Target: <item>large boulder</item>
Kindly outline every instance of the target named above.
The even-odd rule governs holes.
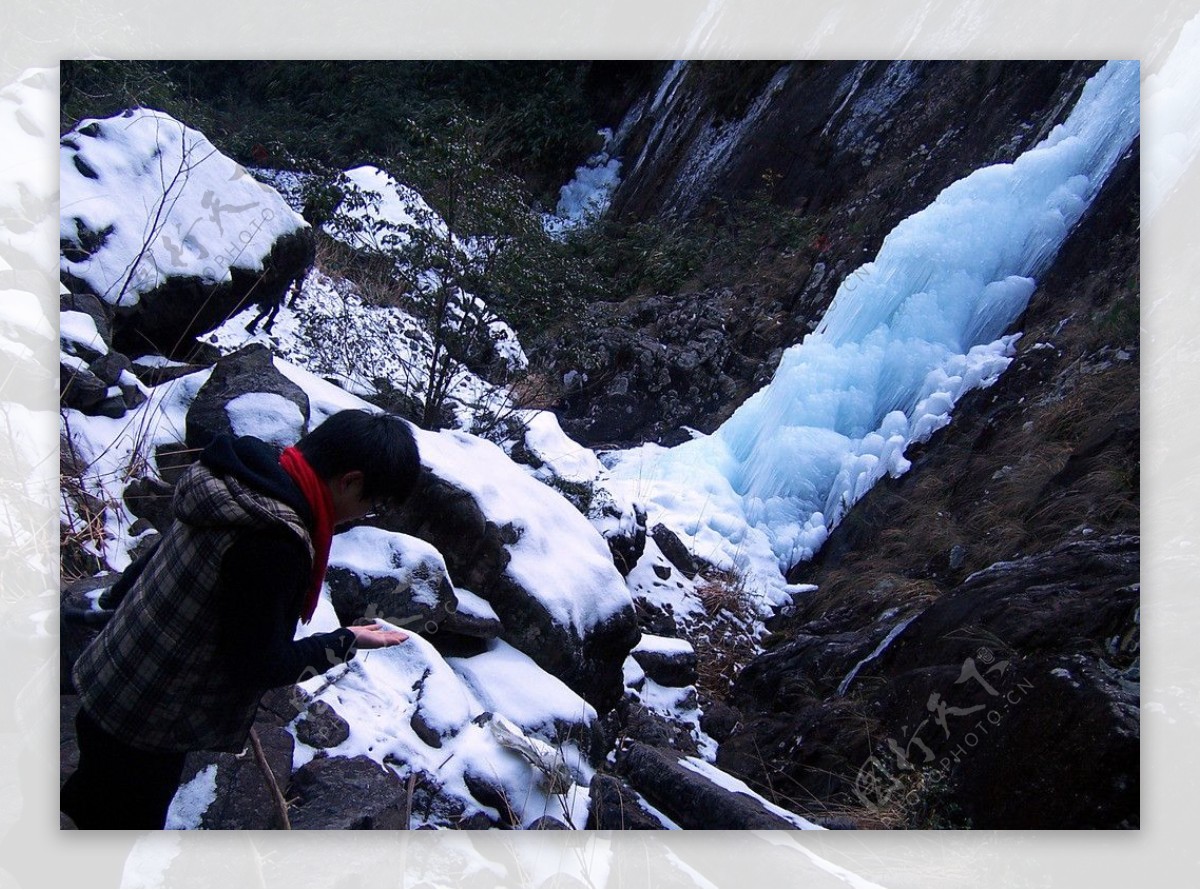
[[[218,361],[208,379],[197,393],[186,415],[186,443],[189,448],[202,448],[219,435],[253,435],[279,446],[294,444],[306,431],[310,415],[309,399],[304,390],[290,380],[275,367],[271,351],[262,344],[252,343]]]
[[[61,277],[74,294],[93,294],[113,308],[111,345],[131,356],[151,352],[182,359],[194,349],[194,338],[218,325],[246,305],[279,303],[291,282],[312,264],[316,246],[312,230],[275,190],[254,180],[244,168],[215,149],[206,137],[163,112],[132,108],[113,118],[83,121],[60,140],[62,216],[60,233]],[[110,200],[114,192],[123,195],[122,201]]]
[[[425,474],[411,499],[385,523],[430,542],[442,554],[455,581],[486,599],[504,625],[502,639],[534,660],[602,712],[612,707],[623,693],[622,664],[639,637],[632,600],[603,540],[588,522],[562,495],[528,476],[495,445],[469,435],[448,431],[436,434],[417,431]]]

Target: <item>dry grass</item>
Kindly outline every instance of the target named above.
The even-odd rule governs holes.
[[[108,505],[87,491],[80,476],[60,472],[60,495],[68,521],[60,524],[60,568],[62,580],[68,582],[90,576],[100,567],[97,555],[104,553],[107,538],[105,521]]]
[[[403,290],[397,280],[395,269],[391,261],[385,257],[354,250],[348,245],[318,230],[316,237],[316,252],[314,267],[333,278],[342,278],[352,281],[365,306],[396,307],[403,304]]]
[[[834,609],[849,607],[859,614],[874,616],[889,608],[923,602],[931,602],[941,594],[937,584],[927,578],[911,578],[893,571],[893,562],[885,556],[865,555],[850,567],[831,569],[821,574],[819,589],[805,598],[798,620],[810,620]]]
[[[510,389],[514,406],[518,408],[544,410],[551,408],[558,402],[562,394],[562,388],[551,370],[532,370],[511,383]]]
[[[712,569],[698,579],[697,592],[705,608],[706,616],[687,629],[696,651],[698,676],[696,687],[698,692],[718,700],[727,700],[733,683],[747,663],[760,652],[760,645],[754,631],[756,624],[751,591],[747,589],[746,580],[735,572]]]

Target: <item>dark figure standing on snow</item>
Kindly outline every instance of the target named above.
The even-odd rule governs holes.
[[[312,677],[352,658],[357,650],[399,645],[408,635],[375,625],[347,627],[295,641],[296,619],[309,622],[317,605],[334,526],[407,499],[421,473],[417,447],[408,423],[393,415],[343,410],[282,453],[255,437],[218,437],[177,486],[173,504],[177,518],[154,551],[122,576],[123,597],[110,621],[76,663],[72,675],[82,704],[76,721],[80,766],[63,787],[60,806],[79,828],[161,829],[189,750],[242,751],[264,691]]]
[[[264,332],[270,333],[281,306],[285,301],[289,309],[294,308],[308,271],[307,269],[293,280],[278,300],[269,300],[260,304],[260,313],[245,326],[245,330],[249,333],[254,334],[258,325],[266,318],[263,328]]]
[[[334,183],[324,183],[310,191],[304,203],[302,215],[314,231],[320,231],[323,226],[332,216],[343,197],[343,191]],[[261,312],[244,327],[248,333],[254,334],[259,324],[263,323],[263,332],[270,333],[281,306],[286,301],[287,308],[294,309],[313,260],[310,256],[308,263],[300,274],[293,279],[289,287],[285,287],[278,298],[258,304]]]

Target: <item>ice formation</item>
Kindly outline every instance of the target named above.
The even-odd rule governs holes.
[[[876,258],[847,276],[818,328],[784,353],[771,383],[741,406],[715,433],[667,450],[651,444],[609,457],[608,487],[647,506],[650,524],[665,522],[700,556],[743,573],[766,605],[783,603],[790,593],[781,573],[816,553],[844,512],[886,473],[898,475],[909,469],[904,449],[949,422],[951,408],[966,391],[992,383],[1011,361],[1017,335],[1004,335],[1022,314],[1037,281],[1139,131],[1139,68],[1137,62],[1110,62],[1089,80],[1068,119],[1012,163],[984,167],[947,187],[930,206],[902,221],[886,238]]]

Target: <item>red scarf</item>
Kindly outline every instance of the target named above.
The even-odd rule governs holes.
[[[298,485],[312,510],[315,522],[312,537],[314,557],[311,581],[300,614],[301,621],[306,624],[310,621],[315,611],[327,566],[333,531],[334,522],[332,497],[328,486],[316,473],[300,451],[294,447],[286,447],[280,456],[280,465]]]

